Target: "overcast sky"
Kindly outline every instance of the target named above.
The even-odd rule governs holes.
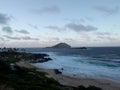
[[[0,0],[0,47],[44,47],[51,46],[57,43],[61,42],[65,42],[69,44],[74,47],[85,46],[120,46],[120,0]]]

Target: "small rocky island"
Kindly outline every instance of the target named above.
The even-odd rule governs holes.
[[[71,46],[66,43],[60,43],[55,45],[51,47],[48,48],[71,48]]]
[[[55,48],[60,49],[58,48],[62,49],[60,48],[65,48],[78,49],[87,49],[87,47],[72,47],[66,43],[59,43],[51,47],[46,47],[49,48]]]

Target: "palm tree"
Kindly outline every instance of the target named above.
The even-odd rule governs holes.
[[[5,47],[1,50],[4,52],[8,51],[7,50],[7,48]]]
[[[0,48],[0,53],[2,50],[2,48]]]

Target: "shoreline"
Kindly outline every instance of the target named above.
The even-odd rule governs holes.
[[[77,87],[82,85],[86,87],[91,86],[89,85],[99,87],[103,89],[104,90],[120,90],[120,86],[119,85],[120,83],[114,82],[113,81],[100,78],[90,78],[77,76],[67,75],[59,74],[55,74],[54,70],[52,69],[45,69],[41,67],[35,66],[34,64],[30,63],[27,61],[19,61],[21,62],[17,62],[16,64],[21,67],[34,68],[36,68],[37,72],[38,71],[46,72],[47,74],[46,76],[50,78],[52,78],[59,82],[60,84],[68,86],[72,86]]]

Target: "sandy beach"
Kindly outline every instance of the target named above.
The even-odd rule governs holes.
[[[109,80],[103,79],[93,78],[95,79],[91,78],[86,78],[73,76],[69,76],[60,74],[55,74],[54,70],[50,69],[46,69],[38,67],[33,64],[26,61],[22,61],[15,63],[21,67],[34,68],[35,68],[39,71],[45,72],[49,74],[45,76],[52,78],[53,78],[59,82],[60,84],[68,86],[72,86],[76,87],[82,85],[87,87],[91,85],[94,86],[102,88],[104,90],[120,90],[120,88],[119,83],[114,82]]]

